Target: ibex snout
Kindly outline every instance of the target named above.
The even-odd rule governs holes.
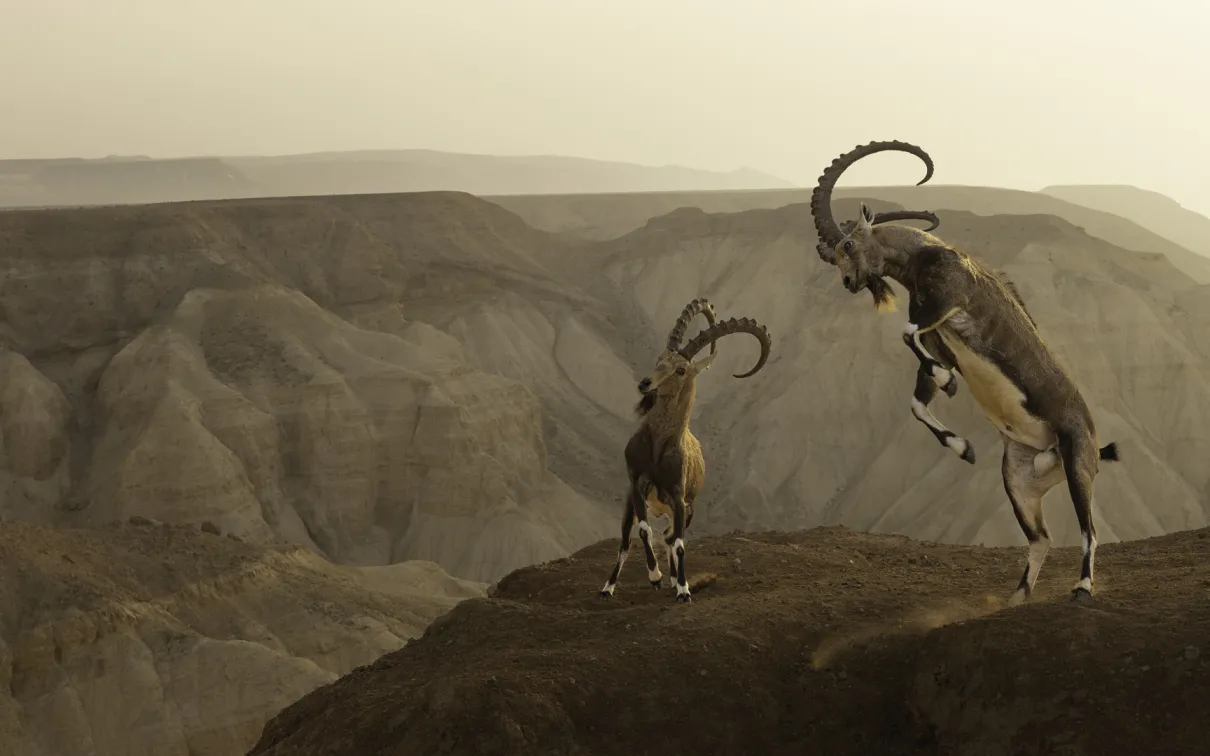
[[[637,388],[639,392],[646,393],[650,390],[651,386],[651,381],[649,377],[644,377],[638,384]]]

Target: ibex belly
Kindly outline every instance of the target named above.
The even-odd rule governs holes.
[[[654,519],[660,516],[665,516],[672,517],[672,508],[662,500],[660,499],[656,490],[653,488],[647,495],[646,502],[650,519]]]
[[[940,328],[940,335],[953,354],[969,391],[991,423],[1011,439],[1034,449],[1043,450],[1052,448],[1056,442],[1056,436],[1049,424],[1029,412],[1025,407],[1025,394],[995,364],[968,348],[966,344],[945,330]]]

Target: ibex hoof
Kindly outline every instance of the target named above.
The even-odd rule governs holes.
[[[1084,603],[1092,600],[1092,593],[1087,589],[1082,586],[1077,586],[1072,592],[1071,601],[1079,603]]]
[[[661,579],[651,580],[650,583],[652,588],[657,591],[660,591],[662,586],[662,577]]]
[[[976,456],[972,445],[967,441],[966,448],[960,456],[961,459],[973,465],[976,461]]]
[[[692,601],[691,594],[687,593],[678,594],[676,598],[677,602],[682,603],[688,603]]]

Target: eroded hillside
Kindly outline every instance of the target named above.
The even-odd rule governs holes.
[[[299,547],[264,548],[186,526],[168,526],[145,521],[96,529],[56,529],[9,521],[0,524],[0,752],[10,756],[105,756],[128,753],[173,756],[229,756],[246,752],[269,717],[310,690],[398,648],[464,598],[483,596],[484,585],[454,579],[430,561],[369,568],[336,566]]]
[[[97,524],[138,514],[193,524],[207,519],[247,540],[304,544],[337,561],[377,565],[405,559],[432,559],[463,578],[491,580],[518,566],[556,557],[603,536],[614,518],[589,500],[602,473],[594,452],[624,439],[629,372],[608,341],[610,308],[581,292],[562,274],[568,247],[494,206],[461,194],[345,200],[286,200],[10,213],[0,216],[3,360],[0,375],[4,514],[54,524]],[[540,382],[596,364],[583,392],[561,384],[563,403]]]
[[[695,426],[710,460],[696,531],[808,527],[827,522],[958,543],[1017,544],[1021,537],[999,482],[999,441],[965,392],[934,405],[940,419],[973,441],[979,461],[971,468],[937,446],[907,411],[915,365],[898,338],[900,315],[877,317],[864,297],[849,297],[814,253],[814,231],[804,205],[717,215],[685,207],[614,241],[587,244],[532,229],[514,214],[464,194],[428,194],[251,201],[0,214],[4,356],[0,362],[5,516],[57,524],[98,524],[138,514],[178,522],[211,521],[251,541],[299,543],[347,564],[383,564],[403,559],[431,559],[460,577],[484,581],[613,535],[624,476],[620,450],[630,429],[634,376],[651,364],[676,313],[690,298],[707,295],[723,316],[757,317],[774,335],[773,359],[751,380],[730,379],[756,357],[753,343],[727,339],[717,367],[700,380]],[[1161,254],[1122,250],[1051,215],[979,215],[942,210],[943,236],[1007,271],[1016,280],[1043,333],[1088,395],[1103,439],[1119,441],[1127,462],[1105,466],[1098,487],[1098,528],[1103,542],[1206,525],[1205,417],[1210,411],[1205,291]],[[1051,495],[1050,529],[1060,542],[1074,543],[1074,521],[1061,493]],[[853,200],[840,200],[840,215],[855,213]]]

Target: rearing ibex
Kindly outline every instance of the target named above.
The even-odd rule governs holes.
[[[649,513],[655,516],[668,515],[670,522],[664,533],[670,576],[676,583],[676,600],[687,603],[691,598],[685,567],[684,533],[692,520],[694,503],[704,482],[705,464],[700,444],[688,427],[694,403],[696,376],[709,367],[716,354],[715,340],[731,333],[749,333],[758,339],[762,348],[754,368],[736,378],[750,377],[762,368],[770,355],[771,342],[766,328],[747,318],[716,322],[712,306],[703,298],[697,298],[685,307],[668,336],[666,347],[659,356],[654,370],[638,383],[641,399],[635,409],[643,421],[624,448],[629,484],[622,515],[621,544],[614,567],[601,591],[602,598],[612,596],[629,548],[632,527],[637,519],[651,585],[658,589],[663,577],[650,541]],[[705,315],[710,325],[681,347],[687,325],[697,313]],[[693,358],[709,343],[711,354],[695,362]]]
[[[1004,276],[925,231],[905,226],[875,226],[878,219],[863,203],[857,222],[842,232],[833,219],[830,207],[831,192],[843,171],[862,157],[888,149],[908,152],[924,159],[931,177],[932,161],[920,147],[892,140],[863,145],[836,159],[820,178],[811,202],[821,258],[839,267],[845,287],[854,294],[868,287],[879,302],[890,296],[886,276],[901,283],[911,296],[904,341],[920,361],[912,407],[913,415],[927,426],[941,443],[972,464],[976,458],[970,444],[938,422],[927,407],[939,387],[951,397],[956,390],[955,371],[962,376],[985,415],[1001,433],[1004,449],[1001,467],[1004,486],[1019,523],[1030,544],[1026,568],[1009,603],[1017,604],[1030,596],[1051,543],[1043,516],[1042,497],[1066,477],[1083,538],[1081,577],[1071,593],[1077,601],[1092,597],[1096,538],[1093,520],[1093,484],[1100,460],[1117,460],[1116,443],[1099,448],[1092,415],[1080,392],[1043,341],[1015,286]],[[930,214],[907,212],[899,216],[934,219]]]

